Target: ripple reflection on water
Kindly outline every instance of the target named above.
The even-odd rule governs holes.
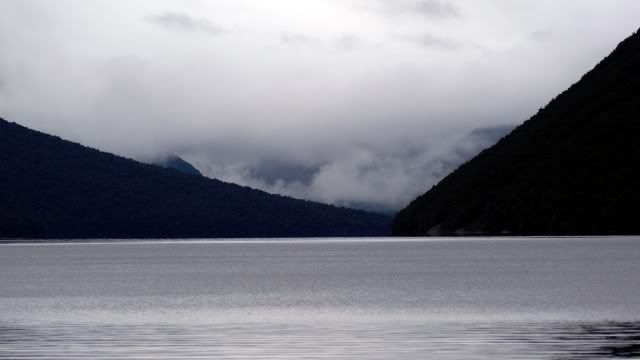
[[[37,328],[0,326],[0,359],[62,358],[67,359],[92,358],[128,358],[178,359],[191,358],[246,359],[318,359],[329,358],[352,359],[511,359],[587,359],[640,358],[640,323],[563,323],[517,324],[513,323],[479,324],[419,324],[379,323],[351,324],[256,324],[183,326],[143,324],[137,325],[78,325],[62,324],[43,326]]]

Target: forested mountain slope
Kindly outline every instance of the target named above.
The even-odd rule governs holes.
[[[640,202],[640,86],[640,34],[636,33],[621,43],[614,52],[572,86],[509,135],[462,166],[399,213],[394,220],[393,233],[399,236],[451,235],[569,235],[640,234],[640,220],[637,215]]]
[[[370,236],[389,235],[390,219],[384,216],[274,195],[252,189],[156,166],[144,164],[67,141],[0,119],[0,238],[142,238],[275,237]]]

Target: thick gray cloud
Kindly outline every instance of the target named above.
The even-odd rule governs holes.
[[[490,144],[491,136],[473,135],[472,130],[520,123],[587,71],[639,26],[640,2],[633,0],[522,0],[425,1],[415,0],[230,0],[185,2],[176,0],[62,0],[54,2],[38,0],[7,0],[0,3],[0,117],[95,147],[145,161],[175,153],[194,163],[206,175],[285,194],[326,202],[382,208],[398,208],[429,188],[467,156]]]

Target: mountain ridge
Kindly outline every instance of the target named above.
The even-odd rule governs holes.
[[[640,190],[633,184],[640,183],[638,164],[640,150],[634,136],[640,132],[638,121],[640,98],[640,33],[636,32],[618,45],[614,51],[568,89],[556,97],[536,114],[494,145],[464,164],[400,212],[394,219],[393,234],[399,236],[487,235],[589,235],[640,234],[640,223],[633,217],[634,206],[640,199]]]
[[[385,236],[389,234],[389,218],[360,211],[285,197],[216,180],[138,162],[68,141],[0,119],[0,238],[91,238],[212,238]]]
[[[156,161],[151,164],[156,165],[165,168],[173,169],[184,173],[194,175],[203,176],[201,172],[190,163],[185,160],[179,156],[175,155],[171,155],[161,160]]]

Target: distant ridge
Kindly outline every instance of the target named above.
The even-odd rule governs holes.
[[[581,235],[640,234],[640,221],[637,215],[640,202],[640,63],[640,34],[636,33],[620,44],[615,51],[579,81],[499,142],[459,168],[426,193],[418,198],[396,216],[393,225],[393,234],[399,236],[458,235]]]
[[[172,155],[160,161],[155,162],[152,164],[167,168],[176,170],[188,174],[202,176],[201,172],[198,170],[191,164],[185,160],[178,156]]]
[[[381,236],[390,234],[390,218],[384,216],[270,194],[256,190],[138,162],[86,147],[0,119],[0,238],[55,238],[59,239],[102,238],[235,238],[278,237]]]

